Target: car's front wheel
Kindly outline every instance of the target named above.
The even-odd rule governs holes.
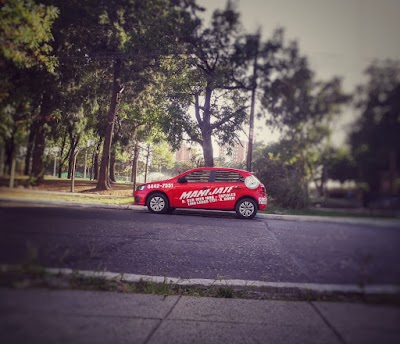
[[[254,218],[257,212],[257,208],[258,208],[256,203],[253,199],[249,198],[244,198],[239,201],[236,206],[236,212],[239,218],[246,219],[250,219]]]
[[[169,202],[167,198],[164,194],[160,193],[155,193],[151,195],[150,195],[147,201],[147,206],[150,212],[163,214],[168,212],[169,206]]]

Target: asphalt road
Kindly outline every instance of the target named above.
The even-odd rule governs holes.
[[[271,282],[297,282],[345,284],[400,284],[400,228],[382,228],[372,225],[363,225],[269,220],[258,217],[253,220],[237,220],[234,213],[178,211],[173,215],[155,215],[143,210],[124,210],[89,208],[71,208],[19,206],[0,207],[0,264],[17,264],[27,262],[37,262],[44,266],[106,271],[187,278],[222,278],[266,281]]]

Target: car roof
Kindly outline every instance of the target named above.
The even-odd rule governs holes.
[[[230,168],[226,167],[200,167],[198,168],[194,168],[183,173],[185,173],[193,171],[210,170],[217,170],[221,171],[221,170],[225,171],[236,172],[243,172],[249,174],[251,174],[251,172],[245,170],[239,169]]]

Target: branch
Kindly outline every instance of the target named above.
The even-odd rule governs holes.
[[[252,87],[248,87],[243,85],[243,84],[234,86],[229,86],[225,85],[227,86],[222,85],[218,87],[215,88],[217,89],[234,90],[238,90],[237,89],[249,91],[253,89]]]
[[[186,133],[189,137],[191,141],[199,143],[201,145],[203,145],[203,139],[202,141],[196,133],[192,133],[190,126],[186,124],[184,124],[184,129]]]
[[[195,99],[195,115],[198,122],[201,127],[203,123],[203,122],[200,115],[200,113],[199,98],[198,94],[196,94],[194,95]]]
[[[250,106],[243,106],[228,116],[225,117],[210,126],[211,130],[213,130],[219,127],[230,120],[233,117],[238,113],[248,108]]]

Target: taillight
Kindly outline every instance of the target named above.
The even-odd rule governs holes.
[[[266,194],[266,188],[262,185],[261,187],[261,191],[262,193]]]

